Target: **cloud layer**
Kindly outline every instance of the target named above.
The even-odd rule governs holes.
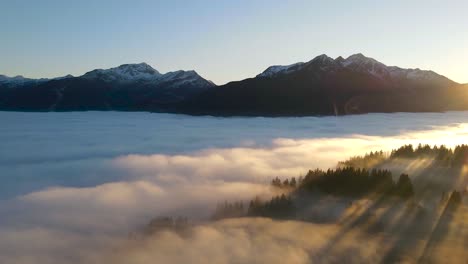
[[[468,124],[457,124],[416,131],[410,131],[393,135],[367,135],[363,133],[309,138],[305,135],[299,135],[295,138],[277,137],[266,143],[247,138],[239,139],[235,147],[217,147],[192,150],[175,154],[140,154],[131,154],[127,151],[116,157],[103,157],[69,161],[52,167],[50,161],[21,164],[8,171],[18,179],[34,185],[32,191],[15,193],[0,202],[0,263],[90,263],[110,259],[112,263],[144,263],[148,260],[159,260],[163,262],[191,261],[197,263],[215,262],[224,264],[236,259],[238,263],[260,262],[283,263],[286,257],[290,263],[303,263],[328,261],[338,263],[345,259],[356,262],[376,262],[382,250],[379,245],[385,237],[370,238],[356,230],[333,253],[320,251],[338,230],[334,225],[318,225],[295,222],[278,222],[264,219],[224,221],[195,227],[193,235],[189,237],[181,237],[174,233],[164,233],[141,242],[130,242],[126,240],[129,233],[142,227],[153,217],[168,215],[175,216],[187,216],[198,221],[206,220],[214,210],[216,203],[226,200],[247,200],[256,195],[267,197],[273,194],[267,183],[274,177],[289,177],[303,175],[310,169],[334,167],[338,161],[370,151],[391,149],[409,143],[445,144],[449,146],[464,143],[468,135]],[[38,171],[37,183],[22,176]],[[121,253],[114,257],[108,251],[117,249]],[[323,126],[320,135],[328,134],[327,126]],[[368,243],[365,248],[359,245],[364,242]]]

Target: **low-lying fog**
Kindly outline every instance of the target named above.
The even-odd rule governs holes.
[[[205,223],[219,201],[249,200],[256,195],[267,197],[272,193],[268,183],[275,176],[282,178],[303,175],[311,168],[334,168],[339,160],[377,150],[388,151],[408,143],[452,146],[465,143],[468,135],[468,112],[413,114],[379,114],[339,117],[267,118],[221,118],[141,113],[95,112],[73,113],[26,113],[0,112],[0,180],[0,263],[170,263],[230,263],[286,263],[329,262],[373,262],[381,260],[381,244],[389,239],[382,235],[370,236],[355,229],[331,251],[329,244],[339,228],[334,224],[319,224],[290,221],[283,222],[266,219],[237,219]],[[186,216],[198,223],[191,238],[186,238],[167,232],[140,242],[128,241],[128,235],[148,223],[152,217],[165,216]]]

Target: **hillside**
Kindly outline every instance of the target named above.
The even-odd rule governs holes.
[[[468,110],[468,100],[460,100],[468,97],[468,92],[466,87],[434,72],[417,69],[404,69],[397,67],[390,67],[373,59],[360,54],[356,54],[344,59],[340,57],[333,59],[325,55],[321,55],[306,63],[298,63],[288,66],[272,66],[254,78],[229,83],[225,85],[210,89],[187,100],[178,106],[178,111],[189,114],[230,115],[300,116],[307,115],[341,115],[377,112],[425,112],[457,110]]]

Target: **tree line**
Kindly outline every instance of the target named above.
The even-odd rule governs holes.
[[[454,149],[448,148],[444,145],[432,147],[428,145],[423,145],[419,144],[415,149],[412,145],[407,145],[403,146],[398,149],[392,151],[389,158],[433,158],[439,165],[455,167],[464,165],[468,165],[468,145],[464,145],[466,144],[456,146]]]
[[[401,174],[396,182],[393,178],[392,172],[385,169],[374,169],[370,170],[361,168],[346,167],[344,168],[322,170],[318,169],[309,171],[305,177],[301,179],[297,187],[297,191],[307,191],[312,192],[316,191],[327,194],[341,196],[359,197],[373,194],[394,196],[406,199],[414,196],[414,189],[411,180],[407,174]]]
[[[232,203],[226,202],[218,204],[213,219],[220,219],[230,217],[257,216],[285,219],[294,216],[296,208],[294,204],[295,195],[302,192],[309,193],[320,193],[330,195],[358,198],[371,195],[375,195],[384,198],[396,198],[406,200],[414,197],[414,187],[408,174],[402,174],[395,178],[390,170],[384,169],[368,169],[370,164],[377,164],[386,160],[403,158],[404,159],[431,158],[439,165],[453,167],[457,166],[468,165],[468,145],[460,145],[450,149],[443,145],[439,146],[420,145],[416,147],[412,145],[405,145],[388,153],[381,151],[371,152],[363,156],[357,156],[340,163],[336,169],[323,170],[319,169],[311,170],[303,177],[282,179],[276,177],[271,180],[271,186],[280,189],[285,193],[264,201],[257,197],[248,202],[248,206],[244,206],[242,201]],[[456,204],[461,202],[461,193],[454,191],[449,202]]]
[[[356,156],[344,161],[338,163],[338,167],[348,167],[371,168],[387,160],[398,159],[409,159],[428,158],[433,159],[436,165],[448,167],[457,167],[465,165],[468,165],[468,145],[463,144],[459,145],[452,149],[448,148],[444,145],[436,146],[424,145],[420,144],[416,147],[410,144],[409,144],[393,150],[388,154],[384,153],[383,151],[371,152],[362,156]]]

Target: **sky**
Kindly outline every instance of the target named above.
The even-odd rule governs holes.
[[[309,60],[320,54],[326,54],[333,57],[362,53],[386,64],[409,68],[431,69],[461,83],[468,83],[468,28],[468,1],[417,1],[362,1],[306,1],[299,0],[281,1],[239,0],[157,1],[153,0],[113,1],[20,0],[16,1],[0,0],[0,73],[10,76],[21,75],[34,78],[63,76],[67,74],[80,75],[95,68],[110,68],[126,63],[146,62],[162,73],[179,69],[194,70],[205,78],[220,84],[255,76],[271,65],[283,65]]]

